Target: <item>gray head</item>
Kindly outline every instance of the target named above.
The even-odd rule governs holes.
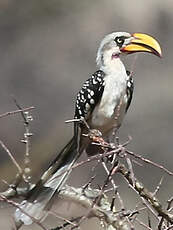
[[[131,39],[131,34],[124,32],[113,32],[113,33],[106,35],[101,42],[98,50],[97,55],[96,61],[98,66],[100,66],[104,65],[104,55],[109,52],[110,52],[110,57],[111,59],[112,55],[119,56],[121,52],[121,48],[130,43]]]
[[[161,56],[161,51],[160,46],[156,40],[152,37],[146,34],[138,33],[131,34],[126,32],[114,32],[105,36],[103,40],[101,41],[99,49],[98,49],[96,61],[98,66],[100,67],[104,65],[105,60],[103,59],[110,59],[111,60],[118,57],[122,54],[128,54],[136,52],[149,52],[154,54],[158,56]]]

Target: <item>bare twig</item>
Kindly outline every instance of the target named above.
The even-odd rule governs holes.
[[[2,147],[7,153],[14,164],[17,168],[20,174],[22,174],[23,170],[22,169],[15,159],[10,151],[4,143],[0,140],[0,144]]]
[[[153,191],[153,196],[155,196],[158,192],[159,191],[163,181],[163,177],[162,177],[159,182],[159,183],[156,188],[154,192]]]
[[[101,159],[104,157],[110,156],[116,154],[120,153],[123,149],[122,145],[121,147],[120,145],[118,148],[112,151],[106,152],[102,154],[98,154],[90,157],[85,160],[75,164],[72,168],[72,169],[78,167],[82,166],[83,165],[91,162],[94,161]]]
[[[60,191],[59,195],[60,195],[62,199],[68,200],[76,203],[80,205],[85,208],[89,209],[90,211],[88,216],[86,217],[89,218],[96,217],[103,221],[107,224],[112,225],[112,229],[125,230],[125,229],[130,230],[129,224],[127,223],[126,219],[123,220],[118,214],[114,214],[110,209],[111,204],[109,203],[108,198],[105,194],[100,197],[100,192],[100,190],[94,189],[86,189],[84,193],[82,188],[75,188],[67,186],[65,186],[63,190]],[[95,201],[99,197],[99,201],[96,205]],[[95,203],[94,207],[93,203]],[[81,223],[81,221],[78,222]]]
[[[43,230],[47,230],[48,229],[44,227],[40,222],[40,221],[31,216],[27,213],[21,208],[20,208],[19,204],[13,201],[6,198],[5,196],[1,195],[0,196],[0,201],[4,201],[16,208],[20,209],[23,213],[32,219],[32,221],[42,228]],[[18,223],[19,225],[20,228],[22,223]]]
[[[107,173],[107,177],[104,183],[101,187],[99,191],[99,192],[98,196],[94,199],[92,205],[89,209],[85,216],[83,216],[79,222],[79,224],[87,218],[89,217],[92,212],[92,209],[99,204],[100,204],[101,199],[102,197],[105,193],[104,194],[104,190],[108,185],[108,184],[112,177],[111,176],[115,173],[117,166],[118,168],[117,164],[115,165],[113,165],[111,169],[112,170],[106,170]],[[113,186],[114,184],[116,191],[117,189],[112,179]],[[112,204],[110,204],[109,210],[111,210],[111,208]],[[124,203],[121,203],[122,207],[124,207],[123,204]],[[122,202],[121,198],[119,196],[119,198],[121,201]],[[105,170],[106,169],[106,165],[103,166],[105,166]]]
[[[75,122],[79,123],[83,123],[89,131],[90,129],[90,128],[88,124],[84,118],[79,118],[81,119],[73,118],[75,119],[66,120],[65,123],[74,123],[72,122],[76,123]]]
[[[129,171],[130,172],[133,184],[132,183],[133,188],[135,184],[135,178],[133,170],[133,168],[131,160],[129,156],[125,154],[125,156],[127,163]]]
[[[29,111],[35,109],[35,108],[36,107],[33,106],[29,107],[22,109],[12,111],[1,114],[0,117],[1,118],[11,115],[13,115],[23,112]]]
[[[150,230],[154,230],[148,226],[141,221],[137,218],[135,220],[138,224],[142,226],[146,229]]]
[[[167,210],[170,210],[173,200],[173,197],[172,197],[166,202],[168,203]]]
[[[169,213],[168,211],[163,209],[161,204],[159,200],[150,192],[143,186],[143,184],[136,179],[135,180],[135,186],[133,187],[140,196],[140,197],[145,199],[145,200],[149,202],[149,203],[154,209],[158,214],[160,216],[164,218],[170,223],[172,224],[173,222],[173,214]],[[119,165],[119,171],[126,179],[131,186],[133,183],[133,181],[129,172],[123,164]]]
[[[31,115],[30,116],[29,111],[23,111],[23,109],[19,104],[15,98],[13,97],[14,102],[18,109],[21,111],[21,115],[23,119],[25,128],[24,139],[20,141],[26,145],[26,148],[24,160],[24,170],[23,179],[28,183],[31,179],[31,175],[30,160],[30,156],[29,158],[30,152],[30,139],[33,135],[30,131],[29,125],[30,123],[33,119]]]
[[[163,166],[154,162],[150,160],[145,158],[138,154],[134,154],[136,153],[130,151],[126,149],[126,151],[125,149],[126,153],[136,158],[137,159],[139,159],[146,163],[150,164],[156,167],[161,169],[167,173],[168,174],[172,176],[173,174],[173,172],[170,171]]]
[[[55,228],[50,230],[56,230],[57,229],[58,230],[62,228],[62,229],[67,226],[70,225],[74,226],[75,228],[76,226],[77,225],[73,222],[75,222],[81,219],[82,217],[82,216],[75,218],[71,219],[73,220],[68,220],[68,219],[61,216],[55,212],[53,211],[48,211],[48,214],[50,214],[56,217],[61,220],[65,221],[65,223],[60,226],[59,226]]]
[[[80,119],[69,119],[71,120],[66,120],[65,123],[68,123],[79,122],[82,120]]]
[[[121,210],[125,210],[123,201],[117,189],[119,187],[117,186],[116,185],[112,177],[112,175],[110,179],[110,180],[112,184],[114,190],[119,200],[121,206]],[[109,172],[113,170],[109,170],[108,169],[104,161],[102,163],[103,167],[105,170],[108,176],[109,174],[111,173]],[[118,169],[118,164],[117,167]],[[112,206],[112,204],[110,205]],[[110,208],[112,209],[112,207]],[[115,173],[115,170],[114,171]]]
[[[142,203],[146,206],[148,211],[150,211],[153,216],[157,219],[158,222],[159,220],[159,218],[157,213],[156,210],[153,209],[152,205],[148,202],[147,201],[145,198],[141,197],[142,201]]]

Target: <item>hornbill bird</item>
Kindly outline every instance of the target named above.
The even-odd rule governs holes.
[[[108,137],[113,130],[119,128],[131,102],[133,91],[133,79],[129,71],[126,71],[125,67],[121,60],[121,56],[137,52],[146,52],[154,54],[157,56],[161,57],[161,49],[159,43],[152,37],[146,34],[140,33],[131,34],[126,32],[114,32],[105,36],[101,42],[97,54],[96,61],[99,68],[83,85],[77,95],[75,107],[74,119],[84,119],[89,126],[91,131],[97,131],[102,134],[103,138]],[[80,122],[74,122],[74,135],[67,145],[63,148],[35,186],[29,192],[26,198],[19,206],[15,213],[15,217],[16,223],[29,225],[33,221],[31,217],[33,217],[39,220],[46,216],[46,208],[54,196],[55,193],[58,193],[64,184],[70,172],[73,165],[84,150],[92,155],[91,141],[84,135],[88,133],[87,127]]]

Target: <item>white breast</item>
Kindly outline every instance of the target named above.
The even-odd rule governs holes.
[[[92,115],[91,121],[89,122],[92,128],[96,128],[100,130],[103,134],[108,132],[115,127],[119,127],[120,126],[125,113],[126,103],[127,103],[126,90],[126,83],[127,77],[125,68],[121,61],[119,61],[116,69],[114,65],[114,67],[113,71],[108,72],[105,77],[105,86],[103,94],[100,102],[99,103],[95,108]]]

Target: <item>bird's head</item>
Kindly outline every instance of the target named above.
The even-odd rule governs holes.
[[[101,42],[100,46],[98,50],[96,61],[99,66],[103,66],[106,65],[106,62],[109,62],[115,59],[120,57],[120,55],[125,54],[129,54],[137,52],[148,52],[156,55],[160,57],[162,56],[161,51],[161,49],[159,44],[154,38],[149,35],[141,33],[136,33],[132,34],[125,32],[113,32],[113,33],[106,35],[104,39]]]

